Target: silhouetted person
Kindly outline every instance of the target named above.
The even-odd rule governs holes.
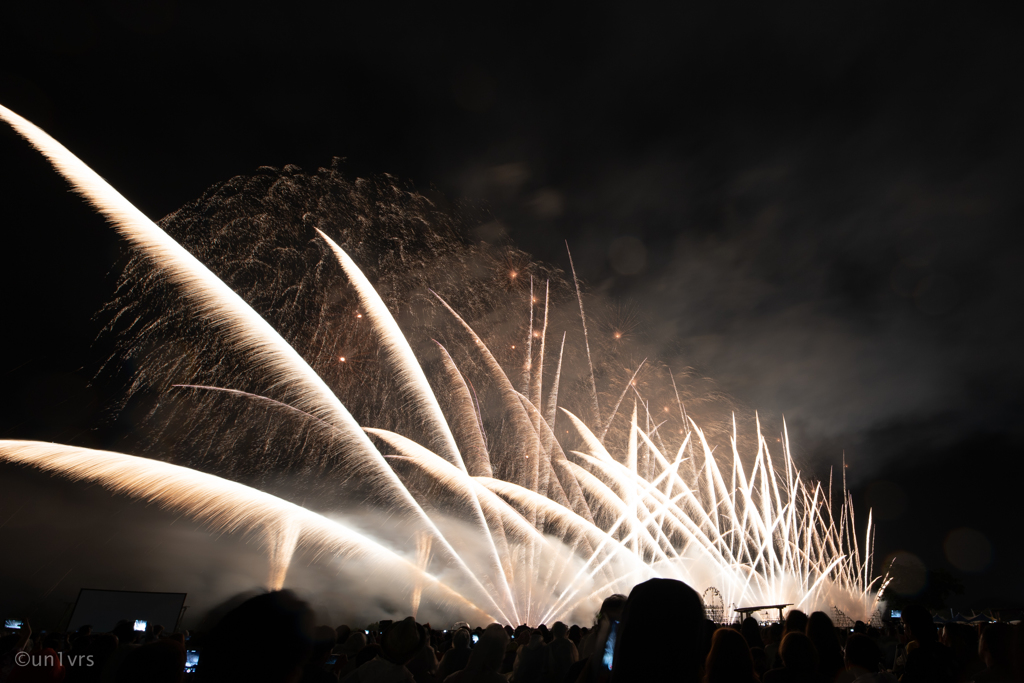
[[[1013,670],[1013,640],[1014,634],[1012,625],[1001,623],[994,623],[988,625],[981,634],[979,645],[979,653],[986,668],[977,674],[974,679],[975,683],[999,683],[1015,681]]]
[[[418,625],[424,636],[423,642],[414,654],[405,662],[405,666],[413,676],[416,683],[433,683],[437,677],[438,667],[438,661],[434,650],[430,642],[429,629],[424,625]]]
[[[336,645],[343,645],[354,631],[347,625],[340,625],[335,627]]]
[[[786,616],[783,636],[791,632],[805,633],[808,620],[807,615],[799,610],[791,610]]]
[[[338,678],[342,679],[348,675],[364,662],[357,662],[357,657],[362,650],[367,647],[367,639],[365,634],[361,631],[352,631],[343,644],[336,645],[332,652],[339,657],[339,661],[344,657],[344,662],[336,671]]]
[[[626,595],[614,594],[604,600],[594,626],[582,640],[578,652],[581,659],[588,658],[593,654],[602,655],[610,624],[620,621],[627,599]],[[602,621],[608,625],[604,627],[604,631],[602,635]]]
[[[411,616],[406,619],[391,625],[381,638],[381,654],[361,665],[345,679],[343,683],[413,683],[414,677],[404,664],[414,657],[426,644],[427,639],[425,631]]]
[[[900,679],[902,683],[949,683],[955,680],[954,673],[954,664],[952,652],[938,641],[935,625],[928,610],[918,605],[910,605],[902,611],[902,619],[908,641],[916,642],[916,647],[907,647],[908,651],[903,675]]]
[[[118,639],[119,647],[130,645],[134,643],[137,635],[133,628],[133,624],[127,620],[119,620],[111,631]]]
[[[767,658],[764,649],[764,642],[762,638],[762,629],[754,617],[749,616],[744,619],[740,630],[750,649],[750,655],[754,665],[755,674],[760,678],[768,669]]]
[[[814,646],[810,639],[804,634],[796,631],[790,631],[784,636],[779,649],[779,656],[782,666],[767,672],[763,679],[763,683],[813,683],[816,679],[818,667],[818,657]]]
[[[325,670],[326,663],[336,643],[336,630],[329,626],[319,626],[314,629],[312,648],[306,662],[302,679],[302,683],[335,683],[337,679],[333,671],[329,672]],[[343,665],[335,666],[335,670],[340,670]]]
[[[498,672],[510,640],[506,631],[499,624],[491,624],[484,631],[475,647],[465,668],[444,679],[444,683],[507,683],[507,678]]]
[[[452,638],[452,647],[443,656],[439,665],[439,673],[438,678],[443,681],[446,678],[457,671],[464,669],[468,662],[472,651],[470,647],[471,635],[468,630],[464,629],[457,630]]]
[[[771,624],[768,629],[764,650],[767,662],[767,669],[774,668],[777,664],[777,656],[778,652],[784,632],[784,624],[776,622]]]
[[[763,648],[764,644],[761,636],[760,627],[756,619],[749,616],[742,621],[741,632],[749,648]]]
[[[519,648],[527,641],[529,637],[526,633],[532,629],[525,625],[521,625],[512,631],[509,642],[507,643],[505,656],[499,671],[502,673],[510,674],[513,670]],[[508,633],[508,627],[505,632]]]
[[[117,638],[118,644],[116,649],[107,660],[100,678],[105,683],[114,683],[117,671],[129,653],[139,646],[135,644],[137,635],[133,627],[133,623],[126,620],[122,620],[117,623],[112,631],[113,635]]]
[[[762,648],[752,648],[750,651],[751,656],[754,666],[755,673],[759,680],[760,680],[769,669],[766,656]]]
[[[148,628],[144,638],[145,642],[154,642],[160,640],[163,636],[165,628],[159,624],[155,624]]]
[[[518,648],[512,676],[510,680],[514,683],[542,683],[546,672],[547,664],[547,653],[542,631],[537,630],[528,630],[523,633],[523,644]]]
[[[313,615],[309,607],[289,590],[261,594],[247,600],[225,614],[211,631],[206,639],[197,668],[197,674],[204,683],[251,683],[255,681],[270,683],[293,682],[301,676],[303,665],[310,653],[313,639]]]
[[[896,683],[897,679],[894,675],[886,672],[879,672],[882,655],[881,651],[877,644],[864,634],[854,633],[849,636],[847,640],[844,657],[844,663],[854,683]]]
[[[958,681],[973,681],[976,675],[986,668],[980,656],[979,649],[979,635],[975,628],[966,624],[954,623],[948,623],[943,626],[940,642],[951,650],[954,662],[954,674]]]
[[[649,681],[675,681],[686,683],[699,681],[704,655],[701,644],[704,627],[704,607],[698,594],[685,583],[670,579],[651,579],[634,587],[626,603],[616,641],[611,679],[612,683],[645,683]]]
[[[758,680],[755,674],[753,660],[746,640],[742,634],[730,628],[719,628],[714,632],[710,651],[706,657],[704,683],[754,683]]]
[[[180,683],[184,678],[185,652],[180,643],[167,639],[147,643],[129,652],[114,675],[116,683]]]
[[[579,658],[576,646],[568,637],[568,627],[562,622],[556,622],[551,630],[552,639],[547,645],[548,658],[546,680],[550,683],[561,683],[572,666]]]
[[[818,679],[823,683],[833,683],[838,680],[846,679],[843,652],[839,642],[833,622],[824,612],[816,611],[809,617],[805,633],[814,645],[818,656]]]
[[[568,639],[574,643],[578,649],[580,645],[582,634],[581,628],[577,625],[573,624],[568,630]]]

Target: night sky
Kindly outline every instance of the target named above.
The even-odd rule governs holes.
[[[463,9],[338,2],[325,8],[108,0],[95,9],[30,3],[8,14],[0,31],[0,102],[43,127],[155,220],[167,215],[215,183],[266,165],[326,166],[338,156],[350,177],[386,173],[485,210],[521,249],[565,269],[567,240],[584,281],[633,310],[646,344],[680,350],[741,405],[785,417],[803,469],[825,478],[843,459],[861,520],[875,506],[879,558],[901,551],[964,582],[966,593],[947,602],[955,607],[1001,607],[1024,604],[1020,518],[1024,362],[1022,188],[1024,48],[1014,22],[996,6],[908,3],[693,3],[535,8],[487,3]],[[111,297],[127,248],[24,141],[3,125],[0,129],[3,322],[0,361],[0,438],[38,439],[131,452],[139,442],[129,417],[112,412],[128,376],[96,375],[113,348],[95,315]],[[77,545],[79,523],[109,525],[115,538],[121,517],[160,517],[139,505],[10,467],[0,468],[0,542],[5,548],[0,607],[46,611],[40,604],[77,593],[83,558],[115,552],[168,570],[171,591],[175,565],[153,548]],[[96,510],[94,521],[81,522],[81,506]]]

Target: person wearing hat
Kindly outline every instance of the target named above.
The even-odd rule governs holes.
[[[413,658],[426,643],[427,639],[425,629],[416,623],[414,617],[408,617],[402,621],[394,624],[384,633],[381,641],[382,655],[365,663],[344,679],[341,683],[414,683],[414,678],[404,664]]]

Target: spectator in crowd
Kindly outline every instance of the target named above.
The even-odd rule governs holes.
[[[752,648],[750,651],[751,656],[754,666],[755,673],[759,680],[760,680],[769,669],[764,651],[762,648]]]
[[[748,616],[742,621],[741,632],[749,648],[763,648],[764,644],[761,635],[760,628],[756,619],[752,616]]]
[[[155,624],[148,628],[147,628],[144,640],[147,643],[155,642],[161,639],[164,633],[164,627],[159,624]]]
[[[507,683],[507,678],[497,672],[501,664],[510,639],[508,635],[502,627],[497,624],[491,624],[484,631],[479,641],[474,648],[465,668],[444,679],[444,683]]]
[[[864,634],[854,633],[847,640],[844,657],[844,663],[847,670],[851,675],[853,683],[897,683],[896,677],[889,673],[879,671],[882,654],[877,644]]]
[[[104,683],[113,683],[115,679],[115,672],[119,669],[129,653],[139,646],[135,643],[138,634],[134,631],[134,624],[126,620],[120,620],[113,628],[112,633],[117,639],[117,647],[105,663],[100,679]]]
[[[791,610],[787,615],[785,621],[785,626],[783,636],[791,632],[805,633],[808,619],[806,614],[799,610]]]
[[[452,674],[465,668],[468,662],[472,652],[470,647],[471,635],[467,629],[459,628],[452,637],[452,647],[443,656],[439,665],[439,677],[442,681]]]
[[[326,671],[325,666],[336,643],[337,631],[329,626],[319,626],[314,629],[312,648],[303,672],[302,683],[336,683],[337,679],[333,669],[336,668],[340,670],[341,666],[336,664],[331,671]]]
[[[311,650],[313,638],[313,616],[309,606],[288,590],[261,594],[247,600],[227,613],[212,630],[206,640],[197,670],[201,680],[219,683],[251,683],[256,680],[271,683],[290,683],[298,679]]]
[[[424,629],[416,623],[414,617],[408,617],[404,620],[391,625],[381,638],[381,654],[361,665],[345,679],[343,683],[414,683],[414,676],[405,665],[427,645],[427,637]]]
[[[710,651],[707,656],[705,666],[704,683],[756,683],[758,679],[755,674],[753,662],[747,642],[743,635],[731,628],[719,628],[714,632]]]
[[[593,629],[581,628],[581,640],[578,650],[578,660],[570,668],[564,679],[570,683],[607,683],[610,673],[603,663],[608,638],[616,624],[620,620],[627,598],[619,593],[605,599],[598,614]]]
[[[779,658],[783,666],[769,671],[764,676],[763,683],[813,683],[817,680],[818,656],[814,646],[810,639],[803,633],[796,631],[790,631],[784,636],[779,649]]]
[[[344,644],[353,632],[350,626],[342,624],[335,628],[336,644],[340,646]]]
[[[767,660],[764,650],[764,642],[762,638],[762,631],[757,621],[754,617],[748,616],[742,623],[741,630],[750,650],[750,655],[754,665],[755,674],[759,677],[763,675],[768,669]]]
[[[576,647],[578,651],[583,633],[580,627],[574,624],[569,628],[568,633],[568,639],[573,642]]]
[[[953,656],[955,677],[958,682],[968,682],[973,681],[976,675],[986,668],[980,656],[978,632],[975,628],[966,624],[956,623],[948,623],[943,626],[940,638],[940,642],[951,650]]]
[[[675,681],[686,683],[699,681],[705,655],[702,648],[704,624],[704,607],[698,594],[685,583],[670,579],[652,579],[633,587],[623,612],[616,641],[611,679],[612,683],[645,683],[649,681]]]
[[[842,648],[837,637],[834,625],[830,617],[823,612],[818,611],[812,613],[808,620],[805,633],[814,645],[818,656],[818,680],[824,683],[838,683],[848,681]]]
[[[995,623],[987,625],[981,635],[979,645],[979,654],[986,667],[974,677],[974,683],[1001,683],[1019,680],[1014,677],[1013,666],[1013,640],[1014,636],[1013,627],[1008,624],[1000,623]]]
[[[521,625],[510,634],[510,639],[507,644],[506,651],[500,670],[501,673],[510,674],[513,670],[515,661],[520,647],[525,643],[528,638],[526,634],[530,629],[526,625]]]
[[[607,633],[602,636],[600,632],[602,619],[610,624],[621,620],[621,615],[627,601],[626,595],[614,594],[603,601],[594,626],[583,640],[578,652],[580,659],[589,658],[593,651],[603,652]]]
[[[568,637],[568,626],[562,622],[556,622],[551,630],[552,639],[547,645],[548,660],[545,680],[549,683],[562,683],[572,666],[579,658],[576,646]]]
[[[899,638],[892,624],[886,624],[881,631],[870,627],[868,634],[878,646],[880,648],[882,660],[882,669],[890,670],[895,666],[899,645]]]
[[[429,630],[425,625],[419,625],[424,635],[424,642],[411,658],[406,661],[405,665],[412,675],[416,683],[433,683],[437,676],[438,668],[438,661],[434,650],[430,643]]]
[[[764,647],[767,669],[774,668],[777,664],[776,660],[779,648],[784,632],[784,628],[783,624],[777,622],[771,624],[768,629]]]
[[[912,605],[905,608],[902,613],[902,620],[908,642],[906,660],[901,683],[951,683],[955,681],[954,670],[954,662],[952,652],[938,641],[936,628],[927,609],[918,605]]]
[[[343,644],[334,648],[333,653],[337,655],[341,664],[336,671],[338,678],[343,679],[358,667],[362,662],[357,663],[357,657],[362,650],[367,647],[367,639],[365,634],[361,631],[352,631]]]
[[[523,631],[523,643],[518,649],[511,679],[512,683],[543,683],[547,666],[547,653],[542,632],[538,630],[527,630]]]

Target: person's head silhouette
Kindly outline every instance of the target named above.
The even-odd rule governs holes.
[[[685,583],[670,579],[652,579],[633,587],[623,612],[615,646],[611,679],[613,683],[627,683],[653,681],[698,681],[702,662],[702,633],[704,626],[704,606],[698,594]]]

